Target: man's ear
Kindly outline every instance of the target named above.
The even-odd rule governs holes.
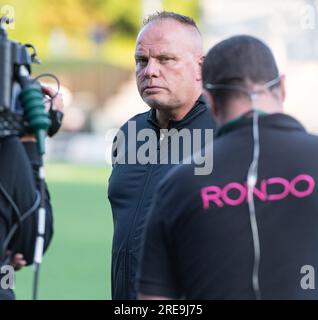
[[[208,90],[204,89],[203,92],[203,94],[211,110],[213,117],[216,118],[219,116],[219,111],[216,105],[214,96]]]
[[[280,78],[280,86],[279,88],[280,96],[282,100],[281,102],[283,103],[285,101],[286,93],[286,89],[285,85],[286,77],[285,75],[281,75]]]
[[[202,68],[204,60],[204,56],[201,56],[196,59],[198,59],[197,62],[196,80],[198,81],[202,81]]]

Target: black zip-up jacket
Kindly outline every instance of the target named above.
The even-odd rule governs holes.
[[[112,286],[112,299],[136,299],[136,274],[139,268],[141,244],[145,225],[145,221],[153,196],[155,188],[163,177],[173,166],[173,164],[141,164],[137,162],[136,164],[117,164],[113,166],[113,170],[109,180],[108,198],[111,204],[114,223],[114,231],[112,251],[112,272],[111,276]],[[185,129],[214,129],[214,123],[211,113],[203,97],[201,96],[186,116],[181,121],[170,121],[168,129],[174,128],[178,130]],[[128,121],[135,123],[137,135],[140,130],[147,128],[155,130],[157,135],[157,149],[160,150],[160,128],[156,120],[154,109],[137,115]],[[129,147],[127,141],[129,137],[128,132],[128,122],[121,127],[121,131],[124,132],[125,137],[126,151]],[[137,151],[141,143],[137,141]],[[201,147],[205,144],[203,138]]]
[[[15,137],[0,138],[0,179],[1,187],[5,190],[0,190],[0,252],[1,256],[0,267],[4,260],[5,254],[3,251],[3,245],[6,238],[11,229],[17,223],[17,218],[12,206],[3,192],[7,193],[12,199],[20,212],[21,216],[31,208],[32,208],[37,199],[37,195],[36,191],[40,189],[40,182],[38,177],[39,169],[42,164],[42,160],[37,151],[36,144],[31,142],[21,143],[19,138]],[[37,234],[37,210],[25,219],[24,219],[20,227],[14,235],[7,249],[12,251],[12,253],[22,253],[28,265],[33,263],[35,241]],[[53,233],[53,220],[52,209],[50,203],[50,196],[46,185],[45,188],[45,196],[46,224],[44,250],[48,249]],[[0,284],[0,300],[9,300],[14,299],[14,293],[11,289],[2,290]],[[5,274],[0,274],[0,281]]]

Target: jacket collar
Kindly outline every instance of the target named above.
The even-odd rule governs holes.
[[[184,118],[178,121],[170,120],[168,124],[168,129],[175,128],[175,129],[179,129],[183,128],[196,117],[207,109],[207,104],[205,99],[203,95],[201,95],[197,100],[191,110],[186,114]],[[148,118],[147,120],[153,125],[159,129],[160,129],[160,127],[156,117],[156,110],[152,108],[149,112]]]
[[[304,127],[297,120],[290,116],[282,113],[275,113],[273,114],[260,114],[259,121],[260,126],[269,128],[273,128],[285,130],[295,130],[306,131]],[[226,134],[252,125],[252,113],[248,112],[240,117],[229,122],[219,128],[217,132],[217,137],[222,136]]]

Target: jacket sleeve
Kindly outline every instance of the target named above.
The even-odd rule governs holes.
[[[36,144],[32,142],[26,142],[28,143],[23,143],[24,151],[21,155],[21,166],[25,166],[20,170],[17,168],[20,173],[17,182],[15,193],[16,202],[18,205],[22,215],[32,207],[36,200],[37,196],[37,190],[40,190],[39,168],[42,166],[42,160],[36,149]],[[38,206],[35,211],[23,221],[21,229],[17,234],[13,242],[14,248],[14,252],[22,253],[28,265],[33,263],[35,244],[37,234],[38,220]],[[45,185],[45,204],[46,214],[45,237],[44,251],[46,251],[49,245],[53,235],[53,215],[50,200],[50,196],[46,183]],[[29,200],[33,198],[33,202]]]

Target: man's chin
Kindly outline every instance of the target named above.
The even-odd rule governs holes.
[[[169,104],[165,101],[162,99],[157,99],[153,97],[148,96],[148,97],[143,98],[143,101],[150,107],[154,109],[165,109],[169,108]]]

